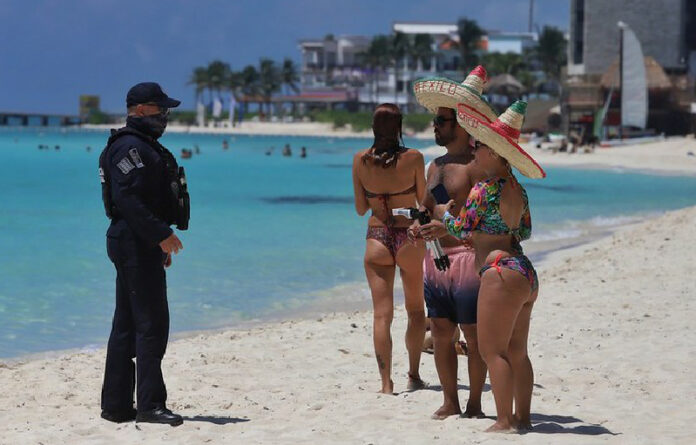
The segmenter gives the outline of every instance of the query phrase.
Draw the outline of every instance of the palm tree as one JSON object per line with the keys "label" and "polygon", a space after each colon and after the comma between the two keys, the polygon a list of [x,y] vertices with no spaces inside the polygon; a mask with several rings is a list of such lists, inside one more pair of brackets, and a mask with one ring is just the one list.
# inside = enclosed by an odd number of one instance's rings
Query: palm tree
{"label": "palm tree", "polygon": [[[285,89],[287,95],[288,89],[296,94],[300,91],[298,84],[300,80],[297,68],[293,60],[289,58],[285,58],[282,65],[281,70],[281,81]],[[292,109],[292,115],[294,116],[296,112],[296,102],[293,101],[291,105]]]}
{"label": "palm tree", "polygon": [[195,67],[186,85],[195,85],[195,103],[198,104],[200,100],[201,95],[209,85],[209,81],[208,70],[206,67]]}
{"label": "palm tree", "polygon": [[241,91],[244,85],[244,80],[243,73],[239,71],[234,71],[230,70],[227,74],[224,84],[224,88],[229,91],[234,95],[235,99],[238,99]]}
{"label": "palm tree", "polygon": [[[230,100],[232,103],[232,97],[234,97],[234,103],[238,102],[240,98],[240,93],[244,85],[244,80],[242,72],[230,70],[226,73],[226,77],[223,82],[223,89],[230,92]],[[232,107],[231,103],[229,107]]]}
{"label": "palm tree", "polygon": [[208,71],[210,98],[210,102],[213,103],[217,100],[221,100],[221,95],[222,89],[226,86],[225,84],[231,70],[229,64],[219,60],[214,60],[208,64],[207,71]]}
{"label": "palm tree", "polygon": [[483,62],[486,67],[486,69],[491,75],[506,74],[516,75],[525,65],[521,55],[511,52],[506,53],[494,52],[492,53],[488,53],[483,56]]}
{"label": "palm tree", "polygon": [[267,105],[267,110],[270,115],[271,109],[271,98],[272,94],[280,89],[281,83],[281,74],[276,66],[274,61],[266,58],[262,58],[259,63],[259,89],[263,96]]}
{"label": "palm tree", "polygon": [[475,20],[470,20],[466,18],[460,18],[457,23],[461,55],[461,67],[466,73],[477,64],[478,57],[477,52],[479,42],[484,34],[483,30],[480,28]]}
{"label": "palm tree", "polygon": [[[384,35],[377,35],[371,40],[370,44],[365,52],[361,54],[365,64],[372,72],[372,82],[373,86],[372,90],[375,92],[377,100],[379,97],[379,76],[384,69],[391,63],[390,49],[391,45],[390,38]],[[374,105],[376,106],[376,100],[373,100]]]}
{"label": "palm tree", "polygon": [[415,34],[411,54],[417,64],[416,69],[418,71],[422,71],[424,62],[431,59],[433,52],[432,46],[433,44],[433,37],[429,34]]}
{"label": "palm tree", "polygon": [[562,32],[557,28],[545,25],[540,35],[536,51],[539,60],[545,73],[550,77],[557,80],[560,76],[561,67],[566,63],[566,41]]}
{"label": "palm tree", "polygon": [[248,65],[242,70],[240,74],[242,86],[241,85],[241,90],[247,98],[247,100],[244,100],[244,111],[246,114],[248,106],[248,100],[249,97],[258,95],[259,91],[259,73],[253,65]]}
{"label": "palm tree", "polygon": [[[399,91],[398,87],[399,77],[399,63],[409,55],[411,51],[411,41],[408,35],[397,31],[391,39],[391,54],[394,60],[395,83],[394,102],[398,104],[398,97]],[[407,70],[407,66],[404,66],[404,70]]]}
{"label": "palm tree", "polygon": [[231,71],[229,64],[226,63],[219,60],[215,60],[210,62],[207,68],[208,73],[211,92],[215,92],[219,95],[221,91],[225,84],[226,80],[229,76],[229,72]]}
{"label": "palm tree", "polygon": [[285,58],[282,65],[281,70],[281,79],[282,83],[285,88],[297,93],[299,92],[299,88],[297,84],[300,81],[297,68],[293,60],[289,58]]}

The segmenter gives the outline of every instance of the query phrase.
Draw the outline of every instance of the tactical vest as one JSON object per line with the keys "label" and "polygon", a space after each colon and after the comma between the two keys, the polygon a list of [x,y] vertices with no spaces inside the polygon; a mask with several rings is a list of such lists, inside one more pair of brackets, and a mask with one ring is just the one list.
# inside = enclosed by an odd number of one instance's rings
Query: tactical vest
{"label": "tactical vest", "polygon": [[124,127],[118,130],[113,129],[105,147],[99,158],[99,173],[102,190],[102,198],[105,209],[106,216],[110,219],[119,217],[118,209],[113,202],[111,194],[111,186],[109,172],[106,164],[108,150],[117,139],[126,135],[133,135],[144,141],[159,153],[165,162],[168,187],[168,212],[165,223],[174,224],[180,230],[187,230],[190,217],[190,202],[184,168],[178,166],[175,158],[170,151],[163,146],[156,140],[145,134],[130,127]]}

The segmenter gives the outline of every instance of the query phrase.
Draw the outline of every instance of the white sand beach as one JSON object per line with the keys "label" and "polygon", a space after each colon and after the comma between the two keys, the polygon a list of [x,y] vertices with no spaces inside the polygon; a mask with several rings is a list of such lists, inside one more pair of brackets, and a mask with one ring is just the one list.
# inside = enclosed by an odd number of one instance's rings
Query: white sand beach
{"label": "white sand beach", "polygon": [[[200,335],[171,342],[163,366],[169,393],[169,407],[187,417],[183,427],[128,423],[117,425],[99,419],[99,398],[105,350],[66,353],[50,358],[0,362],[0,444],[126,443],[295,443],[420,444],[425,443],[692,444],[696,435],[691,428],[696,390],[692,373],[696,366],[696,332],[693,327],[695,283],[692,273],[696,257],[696,207],[671,212],[654,220],[620,230],[612,236],[574,249],[557,252],[538,265],[542,289],[533,316],[529,349],[536,373],[532,420],[536,431],[525,435],[490,435],[482,432],[493,420],[469,420],[453,417],[441,422],[429,418],[442,399],[432,356],[422,356],[422,376],[433,386],[419,392],[405,393],[407,357],[402,341],[406,317],[402,308],[397,309],[393,328],[395,396],[377,395],[378,377],[372,349],[370,312],[329,313],[323,316]],[[466,361],[460,358],[461,397],[466,397]],[[494,415],[493,395],[487,389],[483,401],[485,413]]]}
{"label": "white sand beach", "polygon": [[[614,235],[582,246],[553,253],[537,265],[542,287],[534,312],[530,336],[530,353],[537,377],[532,408],[535,431],[525,435],[491,435],[482,432],[493,420],[470,420],[453,417],[441,422],[429,418],[442,401],[432,355],[422,355],[422,377],[431,383],[430,389],[409,393],[405,391],[407,363],[403,338],[406,316],[402,306],[397,309],[393,328],[395,396],[377,395],[379,379],[371,345],[371,311],[343,312],[326,309],[324,315],[195,335],[170,343],[163,366],[169,394],[169,407],[187,417],[181,427],[128,423],[117,425],[100,419],[99,400],[105,350],[55,353],[49,357],[0,361],[0,444],[129,443],[237,443],[300,444],[321,443],[372,444],[472,443],[577,444],[693,444],[696,436],[691,428],[694,417],[696,350],[693,265],[696,261],[696,207],[671,212],[652,220],[618,230]],[[541,165],[561,165],[552,161],[562,159],[568,164],[647,169],[669,173],[694,172],[696,161],[684,152],[696,149],[693,139],[668,140],[643,146],[602,149],[593,154],[540,156]],[[466,398],[466,361],[460,357],[460,397]],[[488,386],[483,399],[484,410],[490,417],[496,412]],[[360,293],[368,296],[366,283]]]}

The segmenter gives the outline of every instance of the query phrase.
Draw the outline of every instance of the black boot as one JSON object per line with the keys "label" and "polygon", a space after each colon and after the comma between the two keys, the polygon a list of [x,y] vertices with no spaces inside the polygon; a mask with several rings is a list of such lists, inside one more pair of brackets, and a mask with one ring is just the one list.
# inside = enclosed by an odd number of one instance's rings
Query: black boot
{"label": "black boot", "polygon": [[117,412],[113,412],[105,410],[102,410],[101,414],[101,418],[116,423],[120,423],[132,421],[136,419],[136,410],[132,408],[129,410]]}
{"label": "black boot", "polygon": [[177,426],[183,424],[183,419],[180,415],[172,413],[170,410],[165,407],[161,407],[146,411],[138,411],[137,413],[136,422],[151,423],[168,424],[172,426]]}

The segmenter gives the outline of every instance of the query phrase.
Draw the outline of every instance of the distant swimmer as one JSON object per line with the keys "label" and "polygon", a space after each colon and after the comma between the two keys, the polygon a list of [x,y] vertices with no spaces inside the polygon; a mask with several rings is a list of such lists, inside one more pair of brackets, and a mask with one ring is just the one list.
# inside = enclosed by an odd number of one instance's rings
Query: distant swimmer
{"label": "distant swimmer", "polygon": [[283,147],[282,155],[288,157],[292,156],[292,152],[290,146],[290,144],[286,144],[284,148]]}
{"label": "distant swimmer", "polygon": [[266,156],[271,156],[273,152],[275,147],[274,148],[273,146],[269,148],[265,153]]}
{"label": "distant swimmer", "polygon": [[222,145],[223,150],[227,150],[229,147],[228,141],[227,140],[223,140]]}
{"label": "distant swimmer", "polygon": [[195,143],[194,148],[195,154],[200,154],[201,152],[201,151],[198,145],[196,144]]}
{"label": "distant swimmer", "polygon": [[91,152],[91,146],[86,146],[86,150],[87,152]]}
{"label": "distant swimmer", "polygon": [[301,147],[301,151],[300,156],[302,158],[306,158],[307,156],[307,154],[306,147],[302,146],[304,147]]}
{"label": "distant swimmer", "polygon": [[60,148],[60,145],[55,145],[54,148],[56,150],[60,150],[61,146]]}
{"label": "distant swimmer", "polygon": [[181,158],[184,159],[189,159],[191,158],[193,154],[192,150],[186,148],[182,148],[181,151]]}

